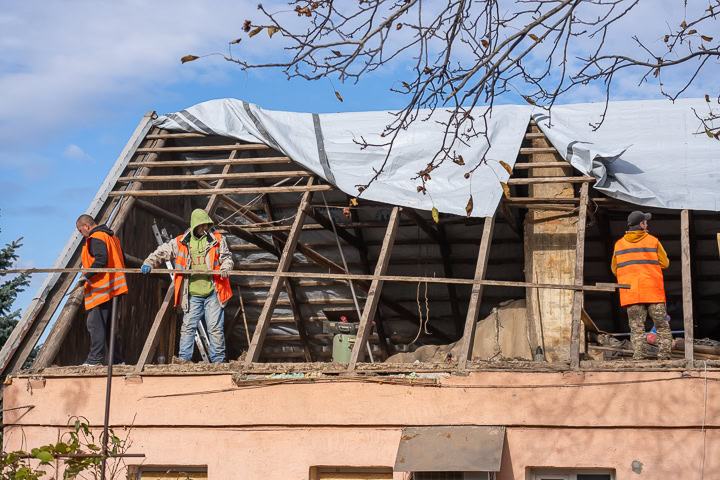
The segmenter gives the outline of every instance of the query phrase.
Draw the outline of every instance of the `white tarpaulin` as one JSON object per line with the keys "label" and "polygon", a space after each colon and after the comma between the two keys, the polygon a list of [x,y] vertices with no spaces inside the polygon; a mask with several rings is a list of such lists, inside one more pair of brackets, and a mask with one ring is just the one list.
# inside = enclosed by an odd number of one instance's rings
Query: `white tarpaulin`
{"label": "white tarpaulin", "polygon": [[[507,182],[508,174],[498,162],[502,160],[513,166],[531,115],[561,155],[583,173],[597,178],[596,187],[607,195],[641,205],[679,209],[720,210],[720,142],[706,137],[692,111],[693,107],[701,114],[709,109],[705,100],[685,100],[672,103],[667,100],[610,102],[607,116],[601,128],[593,132],[589,124],[598,122],[605,104],[582,104],[553,107],[551,125],[546,112],[527,106],[495,105],[487,124],[487,139],[482,134],[457,147],[456,153],[464,157],[464,167],[448,161],[432,172],[426,195],[416,190],[421,181],[412,179],[424,169],[442,144],[444,127],[441,123],[448,114],[439,108],[430,120],[414,122],[395,139],[392,152],[380,176],[361,196],[367,199],[425,210],[436,207],[440,212],[465,215],[465,206],[472,193],[474,208],[471,216],[492,216],[503,194],[500,182]],[[364,112],[315,115],[311,114],[265,110],[255,105],[235,99],[222,99],[201,103],[180,112],[159,117],[154,124],[160,128],[224,136],[271,146],[352,196],[358,195],[357,185],[367,184],[386,159],[387,147],[360,147],[361,138],[373,145],[387,142],[379,134],[394,118],[389,112]],[[471,182],[463,176],[474,167],[486,151],[488,161],[475,172]],[[484,110],[476,107],[472,115],[478,119]]]}
{"label": "white tarpaulin", "polygon": [[604,122],[597,131],[592,131],[591,124],[599,121],[605,107],[604,103],[567,105],[553,107],[550,119],[547,113],[534,113],[533,117],[561,156],[581,172],[597,179],[594,187],[608,196],[640,205],[665,208],[720,211],[720,142],[707,136],[693,109],[701,116],[708,114],[709,104],[703,99],[686,99],[672,103],[668,100],[611,102]]}

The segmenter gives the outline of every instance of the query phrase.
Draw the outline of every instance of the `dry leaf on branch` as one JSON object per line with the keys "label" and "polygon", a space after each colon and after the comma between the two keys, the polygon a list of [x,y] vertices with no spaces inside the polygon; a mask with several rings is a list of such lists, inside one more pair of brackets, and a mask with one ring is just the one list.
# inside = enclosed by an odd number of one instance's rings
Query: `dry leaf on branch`
{"label": "dry leaf on branch", "polygon": [[271,39],[272,37],[272,36],[280,30],[279,28],[274,26],[271,26],[267,28],[268,35]]}
{"label": "dry leaf on branch", "polygon": [[535,105],[536,103],[532,98],[525,96],[523,96],[523,97],[527,103],[532,104],[530,105]]}
{"label": "dry leaf on branch", "polygon": [[705,35],[701,35],[701,39],[703,39],[705,41],[709,42],[713,40],[713,37],[710,37]]}
{"label": "dry leaf on branch", "polygon": [[358,206],[358,202],[356,197],[350,199],[350,205],[356,207]]}
{"label": "dry leaf on branch", "polygon": [[181,62],[182,64],[193,61],[199,58],[198,56],[190,55],[186,55],[181,58]]}
{"label": "dry leaf on branch", "polygon": [[510,191],[509,187],[506,183],[502,182],[500,182],[500,184],[503,190],[504,195],[506,198],[510,198]]}
{"label": "dry leaf on branch", "polygon": [[431,212],[433,220],[436,222],[434,223],[439,223],[439,212],[437,208],[435,207],[433,207]]}
{"label": "dry leaf on branch", "polygon": [[465,208],[465,210],[468,218],[471,214],[473,210],[473,199],[472,195],[471,195]]}
{"label": "dry leaf on branch", "polygon": [[343,102],[343,99],[339,93],[340,92],[334,91],[335,95],[339,101]]}
{"label": "dry leaf on branch", "polygon": [[457,158],[453,159],[453,162],[457,164],[458,165],[465,165],[464,159],[463,159],[462,155],[458,155]]}
{"label": "dry leaf on branch", "polygon": [[500,162],[499,160],[500,165],[507,171],[509,175],[512,175],[513,171],[512,172],[512,167],[507,163],[501,160]]}
{"label": "dry leaf on branch", "polygon": [[528,36],[536,42],[540,41],[539,40],[539,39],[535,34],[529,33]]}
{"label": "dry leaf on branch", "polygon": [[248,36],[251,37],[255,36],[263,30],[263,27],[258,27],[249,32]]}

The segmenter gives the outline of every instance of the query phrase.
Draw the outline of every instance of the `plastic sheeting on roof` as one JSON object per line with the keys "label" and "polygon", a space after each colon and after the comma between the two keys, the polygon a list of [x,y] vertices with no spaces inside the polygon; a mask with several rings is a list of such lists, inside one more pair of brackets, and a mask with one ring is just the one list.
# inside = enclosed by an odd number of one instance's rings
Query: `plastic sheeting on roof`
{"label": "plastic sheeting on roof", "polygon": [[[597,179],[596,188],[609,196],[641,205],[679,209],[720,210],[720,143],[705,136],[693,111],[706,112],[708,108],[706,101],[690,99],[672,103],[668,100],[611,102],[603,126],[594,132],[589,124],[599,122],[605,104],[582,104],[553,107],[552,117],[529,106],[495,105],[488,119],[487,128],[490,143],[481,135],[458,147],[456,153],[463,156],[466,165],[460,166],[448,161],[431,173],[427,195],[417,191],[419,180],[412,180],[425,167],[442,143],[444,126],[440,123],[449,115],[439,108],[429,121],[417,121],[398,135],[383,173],[362,195],[366,199],[426,210],[436,207],[440,212],[465,215],[465,207],[471,193],[474,205],[472,216],[482,217],[493,215],[502,195],[501,182],[507,182],[508,174],[497,161],[514,165],[531,115],[561,155],[580,171]],[[387,147],[360,148],[357,141],[363,138],[370,143],[384,143],[378,133],[395,118],[389,112],[365,112],[326,114],[313,114],[264,110],[256,105],[233,99],[222,99],[201,103],[180,112],[159,117],[154,124],[160,128],[223,136],[270,145],[350,195],[357,195],[357,185],[365,185],[385,161]],[[463,177],[487,151],[487,164],[478,169],[469,181]],[[473,111],[476,118],[482,114],[482,107]]]}
{"label": "plastic sheeting on roof", "polygon": [[701,116],[708,114],[709,104],[703,99],[685,99],[672,103],[667,100],[611,102],[605,119],[601,127],[594,132],[590,124],[599,122],[605,107],[603,103],[554,106],[550,118],[547,113],[534,113],[533,117],[561,156],[584,174],[598,179],[594,187],[611,197],[640,205],[664,208],[719,211],[720,207],[720,142],[707,136],[693,109]]}

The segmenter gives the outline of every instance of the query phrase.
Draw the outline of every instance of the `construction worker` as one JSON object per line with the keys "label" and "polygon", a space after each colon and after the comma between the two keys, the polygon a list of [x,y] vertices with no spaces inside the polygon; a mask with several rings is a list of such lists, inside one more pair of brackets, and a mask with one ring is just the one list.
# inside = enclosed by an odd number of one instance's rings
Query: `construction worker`
{"label": "construction worker", "polygon": [[214,230],[213,222],[204,210],[197,209],[192,212],[190,230],[162,245],[146,258],[140,271],[144,274],[150,273],[152,267],[156,267],[169,260],[175,260],[175,270],[217,270],[219,275],[184,275],[179,272],[175,274],[175,306],[181,303],[184,314],[181,330],[179,358],[185,361],[192,361],[194,342],[199,320],[204,316],[207,326],[211,363],[225,362],[224,317],[224,307],[232,295],[228,274],[233,268],[232,255],[223,236]]}
{"label": "construction worker", "polygon": [[670,359],[671,353],[672,337],[670,327],[666,317],[666,303],[662,270],[668,268],[669,260],[665,251],[658,239],[648,233],[647,229],[651,214],[635,211],[628,216],[628,230],[622,238],[616,242],[611,267],[613,272],[617,277],[618,283],[630,285],[630,289],[620,289],[620,303],[627,311],[631,333],[631,340],[634,352],[633,359],[644,359],[647,352],[645,321],[648,313],[653,321],[657,332],[658,359]]}
{"label": "construction worker", "polygon": [[[112,306],[111,299],[116,296],[126,294],[128,290],[125,275],[121,273],[86,273],[79,278],[78,285],[84,286],[84,301],[87,312],[87,326],[90,336],[90,350],[84,366],[93,366],[102,365],[104,361],[106,342],[110,341],[109,337]],[[90,215],[80,215],[76,222],[76,228],[84,237],[82,246],[81,259],[83,268],[124,268],[124,259],[118,238],[114,234],[106,225],[98,225]],[[121,365],[123,362],[120,342],[116,338],[112,363]]]}

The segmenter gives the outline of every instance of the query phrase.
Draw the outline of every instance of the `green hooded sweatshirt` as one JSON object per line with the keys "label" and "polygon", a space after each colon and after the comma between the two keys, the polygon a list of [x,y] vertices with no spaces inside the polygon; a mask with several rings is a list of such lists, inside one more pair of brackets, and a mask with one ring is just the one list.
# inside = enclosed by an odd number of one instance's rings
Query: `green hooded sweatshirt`
{"label": "green hooded sweatshirt", "polygon": [[[191,263],[191,270],[208,270],[212,267],[206,265],[207,234],[197,238],[195,235],[195,228],[200,225],[208,224],[212,227],[214,223],[206,212],[201,209],[196,209],[192,212],[191,219],[191,230],[189,242],[189,247]],[[212,276],[208,275],[191,275],[189,283],[189,296],[206,297],[212,294],[214,290],[214,286]]]}

